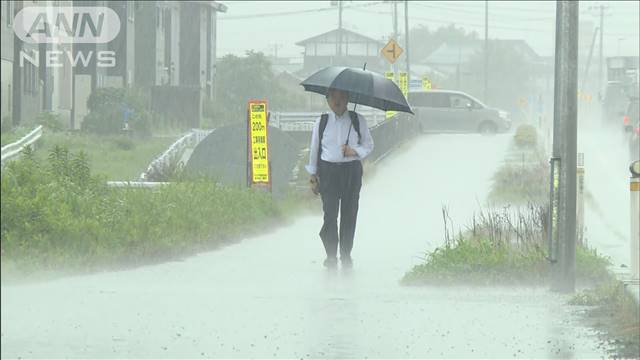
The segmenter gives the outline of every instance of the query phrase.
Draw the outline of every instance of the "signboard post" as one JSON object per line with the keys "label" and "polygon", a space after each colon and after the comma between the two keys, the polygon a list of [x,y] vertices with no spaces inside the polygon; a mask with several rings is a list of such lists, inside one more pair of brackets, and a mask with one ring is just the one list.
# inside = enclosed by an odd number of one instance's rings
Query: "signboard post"
{"label": "signboard post", "polygon": [[399,75],[399,87],[406,99],[408,96],[408,74],[405,72],[400,72]]}
{"label": "signboard post", "polygon": [[[391,71],[387,71],[389,72],[385,72],[385,77],[390,80],[392,80],[396,84],[395,73]],[[386,111],[385,114],[385,118],[388,119],[394,116],[397,112],[395,111]]]}
{"label": "signboard post", "polygon": [[248,185],[251,187],[256,186],[271,190],[271,182],[269,156],[268,141],[268,126],[267,103],[263,100],[250,100],[248,103],[248,112],[247,133],[248,139],[247,143],[248,163]]}

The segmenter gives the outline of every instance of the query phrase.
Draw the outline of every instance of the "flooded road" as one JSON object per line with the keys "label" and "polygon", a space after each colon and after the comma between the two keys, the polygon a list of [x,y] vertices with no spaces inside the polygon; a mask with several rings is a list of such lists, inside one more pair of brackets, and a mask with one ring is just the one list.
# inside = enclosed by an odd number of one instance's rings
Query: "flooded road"
{"label": "flooded road", "polygon": [[507,150],[511,136],[440,135],[424,137],[389,156],[363,186],[352,270],[326,271],[322,266],[323,248],[317,234],[321,226],[321,216],[303,216],[288,226],[221,249],[178,261],[131,270],[61,279],[44,283],[2,287],[2,357],[165,358],[245,357],[328,358],[378,357],[393,358],[426,357],[502,358],[590,358],[607,356],[592,331],[579,324],[576,309],[565,305],[567,297],[551,293],[545,288],[401,287],[397,280],[419,261],[424,252],[441,244],[443,237],[441,205],[447,205],[457,226],[462,226],[485,200],[491,177]]}

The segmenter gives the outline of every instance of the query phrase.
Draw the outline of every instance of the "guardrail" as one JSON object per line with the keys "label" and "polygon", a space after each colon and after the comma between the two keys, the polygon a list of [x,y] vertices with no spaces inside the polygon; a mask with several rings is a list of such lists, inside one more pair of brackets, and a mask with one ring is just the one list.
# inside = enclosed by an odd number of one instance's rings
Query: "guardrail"
{"label": "guardrail", "polygon": [[43,133],[43,127],[44,126],[40,125],[33,130],[28,134],[19,140],[13,143],[6,145],[1,148],[1,163],[4,167],[5,162],[14,159],[19,156],[24,148],[31,145],[37,141],[41,137]]}
{"label": "guardrail", "polygon": [[107,184],[110,187],[116,187],[120,188],[124,187],[143,188],[152,188],[170,184],[170,182],[156,182],[134,181],[108,181]]}
{"label": "guardrail", "polygon": [[214,130],[196,129],[192,129],[191,131],[180,138],[175,142],[164,152],[158,157],[151,162],[146,171],[140,175],[140,181],[143,182],[157,178],[159,174],[163,174],[167,171],[178,165],[179,160],[186,148],[193,148]]}
{"label": "guardrail", "polygon": [[[315,123],[321,116],[322,112],[272,112],[271,115],[270,121],[272,125],[284,131],[311,131]],[[386,120],[386,115],[384,111],[372,109],[364,109],[362,110],[357,110],[357,112],[365,117],[370,128]]]}

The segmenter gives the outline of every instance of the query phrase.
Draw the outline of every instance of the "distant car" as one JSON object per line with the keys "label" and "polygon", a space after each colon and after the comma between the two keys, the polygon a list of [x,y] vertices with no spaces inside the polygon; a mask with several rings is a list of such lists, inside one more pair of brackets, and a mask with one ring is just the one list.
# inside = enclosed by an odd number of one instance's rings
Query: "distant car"
{"label": "distant car", "polygon": [[631,160],[636,160],[640,159],[640,110],[639,97],[631,98],[631,100],[623,118],[623,125],[628,138]]}
{"label": "distant car", "polygon": [[617,81],[610,81],[607,85],[605,96],[602,103],[602,109],[603,123],[612,126],[617,122],[621,115],[624,115],[625,111],[628,107],[630,102],[630,97],[633,96],[633,85],[627,84]]}
{"label": "distant car", "polygon": [[508,112],[488,107],[472,96],[460,91],[444,90],[409,91],[408,99],[423,132],[488,133],[506,132],[512,127]]}

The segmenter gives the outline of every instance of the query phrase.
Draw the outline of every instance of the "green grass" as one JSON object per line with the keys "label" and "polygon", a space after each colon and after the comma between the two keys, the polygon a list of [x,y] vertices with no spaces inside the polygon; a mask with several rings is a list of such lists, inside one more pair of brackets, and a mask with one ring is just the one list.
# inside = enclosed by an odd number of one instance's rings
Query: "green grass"
{"label": "green grass", "polygon": [[26,135],[35,128],[35,126],[31,128],[22,127],[14,128],[8,131],[2,131],[0,134],[0,146],[4,146],[14,142],[20,139]]}
{"label": "green grass", "polygon": [[124,135],[102,136],[83,133],[46,132],[38,143],[35,154],[38,160],[43,161],[55,146],[63,146],[74,152],[83,151],[87,153],[88,159],[92,166],[92,172],[99,174],[104,174],[107,180],[136,180],[152,161],[170,146],[179,137],[145,138],[130,138]]}
{"label": "green grass", "polygon": [[[463,283],[482,285],[528,284],[534,285],[546,283],[549,279],[551,266],[547,258],[547,251],[542,245],[518,245],[495,242],[483,237],[463,237],[457,239],[453,245],[438,248],[426,254],[424,262],[411,269],[402,279],[402,283],[406,285],[417,285]],[[610,263],[608,259],[600,255],[596,251],[579,247],[577,251],[576,262],[576,276],[579,282],[584,283],[598,282],[609,278],[607,267]]]}
{"label": "green grass", "polygon": [[206,179],[179,182],[155,189],[111,188],[106,186],[103,177],[92,175],[86,155],[70,153],[62,148],[55,148],[43,162],[32,154],[24,154],[22,159],[9,163],[2,173],[1,232],[0,243],[2,250],[2,280],[50,270],[90,271],[117,266],[130,266],[170,259],[195,253],[204,249],[211,249],[239,238],[243,235],[270,228],[285,218],[284,214],[293,213],[296,200],[289,200],[281,204],[274,201],[268,193],[258,190],[224,187]]}
{"label": "green grass", "polygon": [[569,300],[569,304],[588,307],[582,314],[583,320],[590,326],[597,330],[599,337],[612,345],[609,355],[613,358],[637,358],[640,354],[640,309],[632,295],[626,292],[622,283],[611,276],[608,280],[595,287],[583,290],[577,293]]}

